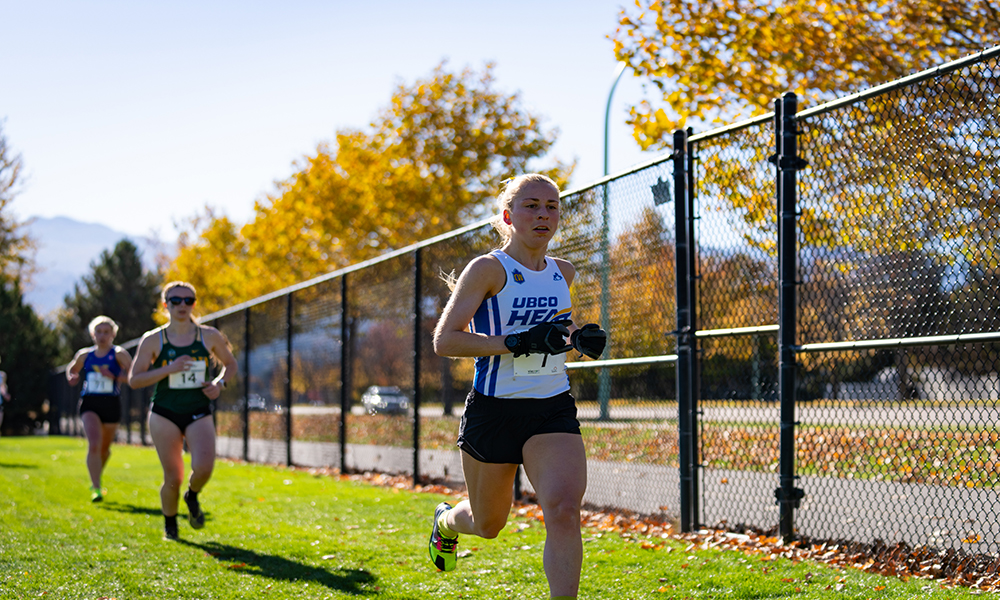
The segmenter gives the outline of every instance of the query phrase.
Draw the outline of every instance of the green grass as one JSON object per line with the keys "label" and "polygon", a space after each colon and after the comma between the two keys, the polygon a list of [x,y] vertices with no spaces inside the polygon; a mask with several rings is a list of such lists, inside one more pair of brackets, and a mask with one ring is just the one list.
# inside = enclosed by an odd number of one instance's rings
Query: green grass
{"label": "green grass", "polygon": [[[546,598],[548,594],[542,563],[544,524],[516,515],[495,541],[464,537],[459,548],[465,552],[455,573],[437,573],[427,558],[426,543],[431,512],[444,496],[270,466],[218,461],[213,479],[201,496],[207,519],[205,528],[195,532],[181,519],[179,542],[163,541],[158,492],[162,474],[153,449],[116,445],[105,477],[106,501],[94,505],[88,501],[83,439],[59,437],[0,438],[0,598],[115,599],[371,598],[375,599],[474,598]],[[963,598],[973,595],[968,589],[943,589],[937,581],[906,581],[813,563],[729,550],[693,548],[684,541],[585,529],[585,561],[580,598],[937,598]]]}

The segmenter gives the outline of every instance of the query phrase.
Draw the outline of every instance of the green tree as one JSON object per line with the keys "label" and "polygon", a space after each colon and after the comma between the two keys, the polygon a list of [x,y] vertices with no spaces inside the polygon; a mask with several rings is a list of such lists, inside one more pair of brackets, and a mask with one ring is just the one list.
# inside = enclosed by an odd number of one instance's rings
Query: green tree
{"label": "green tree", "polygon": [[46,409],[45,401],[49,396],[49,385],[50,373],[58,353],[58,339],[56,333],[36,315],[31,306],[24,303],[19,279],[0,274],[0,353],[0,368],[8,374],[8,390],[12,398],[4,407],[3,432],[23,434],[29,433],[45,419]]}
{"label": "green tree", "polygon": [[158,293],[161,279],[158,273],[151,272],[144,268],[138,248],[129,239],[123,239],[116,244],[113,251],[104,250],[98,259],[91,263],[91,272],[74,285],[74,291],[65,297],[65,309],[60,316],[61,332],[67,354],[64,358],[68,361],[76,350],[93,344],[87,326],[95,316],[105,315],[115,320],[119,327],[116,342],[121,343],[140,337],[143,333],[156,326],[153,316],[159,303]]}
{"label": "green tree", "polygon": [[[408,86],[400,84],[389,103],[366,130],[340,130],[333,145],[319,145],[315,155],[304,158],[293,177],[278,183],[275,192],[257,202],[255,219],[242,228],[209,210],[191,221],[192,228],[181,239],[181,249],[167,276],[192,282],[199,287],[201,310],[208,313],[367,259],[456,228],[486,215],[502,179],[532,168],[554,143],[557,131],[543,129],[540,118],[525,109],[518,95],[496,91],[492,64],[479,73],[469,69],[452,73],[443,62],[429,76]],[[544,171],[563,184],[573,169],[556,161]]]}
{"label": "green tree", "polygon": [[23,178],[23,160],[8,144],[6,137],[0,127],[0,368],[8,374],[8,390],[12,399],[4,405],[4,432],[28,433],[44,419],[50,369],[56,356],[58,344],[56,335],[23,300],[22,284],[29,278],[33,270],[32,241],[21,230],[22,225],[11,215],[9,207],[19,191]]}

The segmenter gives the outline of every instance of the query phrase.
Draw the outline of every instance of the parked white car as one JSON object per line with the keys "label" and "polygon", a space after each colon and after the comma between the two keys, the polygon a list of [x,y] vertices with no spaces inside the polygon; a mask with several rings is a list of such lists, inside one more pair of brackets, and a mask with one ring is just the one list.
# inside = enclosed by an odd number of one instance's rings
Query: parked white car
{"label": "parked white car", "polygon": [[371,386],[362,395],[361,402],[364,409],[370,414],[408,414],[410,407],[410,398],[396,386]]}

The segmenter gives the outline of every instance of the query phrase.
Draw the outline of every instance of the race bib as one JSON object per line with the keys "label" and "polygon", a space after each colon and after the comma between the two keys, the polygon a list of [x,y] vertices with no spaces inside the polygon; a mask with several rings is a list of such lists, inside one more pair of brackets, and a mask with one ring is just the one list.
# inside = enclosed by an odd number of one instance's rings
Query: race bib
{"label": "race bib", "polygon": [[92,371],[87,373],[86,380],[86,392],[89,394],[112,394],[114,391],[114,383],[113,379],[105,376],[99,372]]}
{"label": "race bib", "polygon": [[203,360],[195,360],[188,363],[185,371],[169,374],[169,389],[195,389],[203,387],[205,381],[207,368],[207,362]]}
{"label": "race bib", "polygon": [[564,373],[565,353],[556,355],[540,354],[532,354],[525,356],[517,357],[513,359],[514,371],[514,377],[525,376],[543,376],[558,375]]}

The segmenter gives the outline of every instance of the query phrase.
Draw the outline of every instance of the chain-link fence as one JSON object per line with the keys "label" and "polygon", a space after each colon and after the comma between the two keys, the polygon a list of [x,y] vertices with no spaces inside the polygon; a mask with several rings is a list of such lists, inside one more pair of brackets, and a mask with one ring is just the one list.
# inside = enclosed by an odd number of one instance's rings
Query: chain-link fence
{"label": "chain-link fence", "polygon": [[[748,526],[819,539],[899,542],[980,553],[1000,551],[1000,413],[1000,221],[999,47],[867,92],[798,113],[792,94],[775,102],[775,113],[699,135],[677,131],[673,153],[563,195],[563,224],[550,250],[575,264],[574,313],[579,323],[598,322],[611,334],[604,360],[567,362],[588,454],[587,503],[676,518],[685,531],[704,525]],[[215,405],[220,454],[259,461],[380,471],[460,482],[462,465],[454,440],[473,373],[472,361],[440,358],[432,352],[431,333],[450,293],[442,278],[499,243],[485,221],[205,318],[228,336],[240,365],[240,378]],[[72,394],[61,375],[53,376],[54,430],[79,435]],[[141,390],[125,393],[127,437],[149,443],[142,425],[149,394]],[[362,400],[371,387],[397,387],[409,401],[396,411],[368,410]]]}
{"label": "chain-link fence", "polygon": [[874,94],[805,111],[796,116],[802,157],[807,164],[798,189],[798,344],[797,394],[801,424],[796,432],[796,463],[806,495],[796,519],[798,530],[808,536],[872,541],[878,539],[987,552],[1000,550],[1000,478],[1000,439],[998,435],[1000,388],[1000,222],[1000,121],[1000,64],[993,58],[916,76]]}

